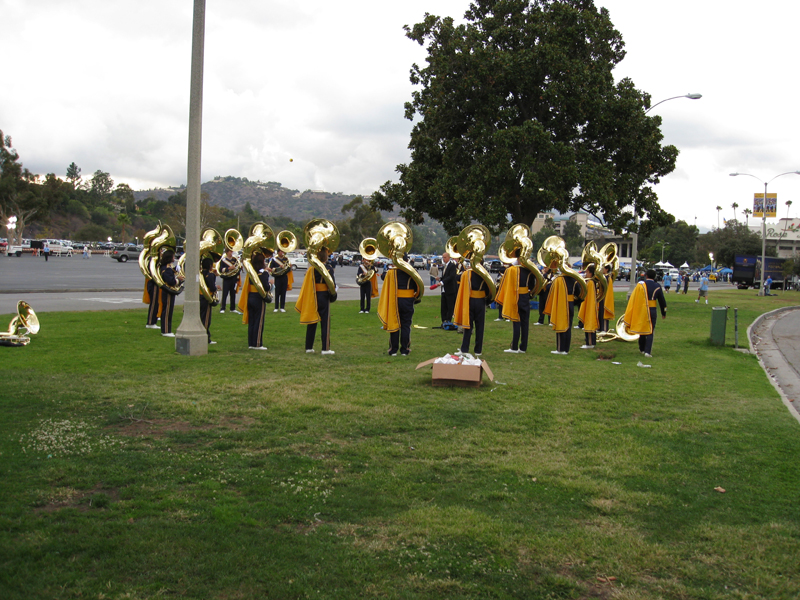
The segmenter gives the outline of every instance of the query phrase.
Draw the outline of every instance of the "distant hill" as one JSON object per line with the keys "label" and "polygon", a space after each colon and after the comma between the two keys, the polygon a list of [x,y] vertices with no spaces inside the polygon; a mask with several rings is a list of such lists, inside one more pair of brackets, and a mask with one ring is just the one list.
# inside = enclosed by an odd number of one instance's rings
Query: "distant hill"
{"label": "distant hill", "polygon": [[[297,222],[303,222],[318,217],[333,220],[343,219],[341,208],[357,196],[311,190],[301,191],[286,188],[277,182],[269,182],[251,181],[245,178],[228,177],[218,177],[211,181],[201,184],[201,191],[208,194],[210,204],[219,206],[236,211],[241,211],[249,201],[252,208],[264,216],[280,216],[287,217]],[[184,186],[177,188],[145,190],[133,192],[137,201],[152,196],[159,200],[165,200],[182,190]],[[386,218],[397,218],[397,213],[383,213]]]}

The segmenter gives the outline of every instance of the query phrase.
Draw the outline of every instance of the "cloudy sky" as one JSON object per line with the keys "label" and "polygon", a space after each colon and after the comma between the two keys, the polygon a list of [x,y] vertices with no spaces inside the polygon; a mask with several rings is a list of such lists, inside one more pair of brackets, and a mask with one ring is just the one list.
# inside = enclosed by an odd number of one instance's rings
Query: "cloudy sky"
{"label": "cloudy sky", "polygon": [[[410,123],[403,118],[403,103],[410,98],[409,67],[425,60],[422,48],[405,37],[401,26],[421,21],[425,12],[460,19],[468,6],[467,0],[341,1],[304,0],[207,0],[206,25],[203,143],[203,181],[223,174],[279,182],[290,188],[367,194],[395,175],[395,165],[407,161]],[[99,0],[0,0],[4,60],[0,64],[0,130],[11,136],[25,166],[37,173],[63,175],[73,160],[87,177],[98,168],[137,189],[186,183],[192,0],[138,0],[134,2]],[[594,0],[607,9],[626,43],[627,56],[616,71],[659,100],[689,93],[702,93],[701,100],[677,99],[656,107],[651,113],[662,115],[665,140],[681,150],[676,170],[656,188],[664,209],[704,230],[717,225],[719,204],[722,218],[733,218],[732,202],[751,207],[753,193],[763,191],[763,184],[749,177],[728,177],[734,171],[752,174],[763,180],[800,168],[800,123],[795,113],[798,102],[795,38],[800,4],[775,0]],[[800,175],[787,175],[771,183],[768,191],[778,193],[779,216],[786,216],[785,200],[794,200],[791,217],[800,212]]]}

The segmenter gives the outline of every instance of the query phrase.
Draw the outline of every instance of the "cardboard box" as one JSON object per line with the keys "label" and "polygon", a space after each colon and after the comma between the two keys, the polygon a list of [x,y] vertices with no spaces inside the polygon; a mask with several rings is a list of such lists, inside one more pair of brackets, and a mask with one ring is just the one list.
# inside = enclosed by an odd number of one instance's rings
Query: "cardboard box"
{"label": "cardboard box", "polygon": [[416,370],[418,370],[432,364],[432,386],[480,387],[484,372],[491,382],[494,379],[493,374],[486,361],[482,360],[480,365],[443,364],[434,362],[437,358],[432,358],[417,365]]}

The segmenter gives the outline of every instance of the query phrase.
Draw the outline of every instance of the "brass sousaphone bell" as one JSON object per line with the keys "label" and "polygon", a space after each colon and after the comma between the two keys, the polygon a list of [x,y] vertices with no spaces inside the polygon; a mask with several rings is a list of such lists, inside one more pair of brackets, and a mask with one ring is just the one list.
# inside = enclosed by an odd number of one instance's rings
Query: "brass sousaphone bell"
{"label": "brass sousaphone bell", "polygon": [[554,235],[545,239],[537,255],[539,263],[551,269],[551,271],[560,270],[562,274],[571,278],[577,282],[579,289],[579,298],[585,299],[587,291],[586,281],[569,264],[569,253],[563,239]]}
{"label": "brass sousaphone bell", "polygon": [[[225,244],[221,235],[214,228],[205,228],[201,234],[201,238],[199,246],[199,252],[200,264],[206,258],[211,258],[215,263],[220,260],[225,249]],[[201,276],[199,280],[200,294],[208,301],[211,306],[217,306],[220,300],[218,290],[209,290],[204,278]]]}
{"label": "brass sousaphone bell", "polygon": [[[378,249],[378,241],[374,238],[365,238],[359,245],[359,254],[361,254],[363,260],[374,261],[377,257],[381,255]],[[360,285],[372,279],[376,271],[373,264],[363,275],[357,275],[356,279],[356,283]]]}
{"label": "brass sousaphone bell", "polygon": [[412,278],[416,284],[417,288],[414,301],[418,304],[424,293],[424,283],[414,267],[405,260],[404,256],[410,249],[413,243],[413,233],[407,224],[399,222],[389,222],[381,227],[376,237],[378,251],[391,260],[396,268],[402,271]]}
{"label": "brass sousaphone bell", "polygon": [[456,246],[457,252],[466,260],[471,260],[471,269],[477,273],[484,281],[489,291],[488,302],[493,301],[496,295],[496,286],[491,276],[482,264],[483,257],[491,242],[491,234],[485,226],[478,224],[474,224],[464,228],[457,237]]}
{"label": "brass sousaphone bell", "polygon": [[618,339],[625,342],[631,342],[639,340],[639,334],[635,334],[627,332],[627,327],[624,321],[625,316],[623,313],[617,321],[615,328],[607,332],[597,332],[597,342],[602,343],[609,342]]}
{"label": "brass sousaphone bell", "polygon": [[223,239],[226,250],[231,250],[234,254],[235,266],[226,271],[221,270],[221,262],[222,258],[216,263],[215,268],[218,274],[224,279],[238,279],[242,268],[242,263],[240,258],[236,254],[243,249],[244,239],[240,232],[236,228],[231,228],[226,231]]}
{"label": "brass sousaphone bell", "polygon": [[330,254],[337,249],[340,241],[340,235],[335,224],[327,219],[317,218],[310,221],[306,224],[303,234],[307,252],[307,260],[321,276],[327,287],[333,302],[337,295],[335,283],[327,268],[318,257],[319,252],[324,249]]}
{"label": "brass sousaphone bell", "polygon": [[17,347],[24,346],[30,343],[30,338],[26,336],[29,334],[36,334],[40,329],[40,324],[37,316],[31,306],[24,301],[20,300],[17,305],[17,315],[13,317],[6,332],[0,332],[0,346],[6,346]]}
{"label": "brass sousaphone bell", "polygon": [[252,285],[258,292],[268,303],[272,302],[272,293],[263,286],[258,274],[252,264],[252,260],[255,254],[259,253],[267,257],[272,256],[275,249],[275,237],[274,233],[267,223],[259,222],[254,222],[250,229],[248,237],[244,242],[242,248],[242,265],[249,278]]}
{"label": "brass sousaphone bell", "polygon": [[620,261],[619,261],[617,245],[613,242],[609,242],[599,249],[599,253],[603,258],[603,266],[610,266],[610,271],[609,276],[612,281],[616,280],[619,270]]}
{"label": "brass sousaphone bell", "polygon": [[151,245],[156,238],[160,235],[163,230],[163,227],[160,220],[156,228],[146,233],[143,238],[143,249],[140,254],[138,259],[138,263],[140,270],[145,278],[148,280],[152,279],[149,267],[149,261],[151,257]]}
{"label": "brass sousaphone bell", "polygon": [[536,282],[535,288],[528,290],[531,296],[537,295],[543,288],[545,284],[545,280],[538,267],[531,259],[533,248],[533,243],[530,237],[530,228],[524,224],[516,224],[511,227],[507,233],[504,241],[501,245],[498,252],[501,261],[506,264],[512,264],[515,258],[518,260],[521,266],[533,274]]}
{"label": "brass sousaphone bell", "polygon": [[[280,231],[276,238],[276,246],[277,250],[287,253],[292,252],[297,248],[298,244],[297,237],[291,232],[287,230]],[[286,274],[292,269],[292,265],[289,259],[287,258],[283,267],[274,269],[273,274],[274,277],[278,277]]]}
{"label": "brass sousaphone bell", "polygon": [[604,257],[599,253],[595,241],[589,241],[584,248],[581,259],[584,270],[591,264],[595,264],[595,273],[593,278],[596,280],[600,288],[596,299],[599,302],[604,299],[608,289],[608,281],[603,273]]}

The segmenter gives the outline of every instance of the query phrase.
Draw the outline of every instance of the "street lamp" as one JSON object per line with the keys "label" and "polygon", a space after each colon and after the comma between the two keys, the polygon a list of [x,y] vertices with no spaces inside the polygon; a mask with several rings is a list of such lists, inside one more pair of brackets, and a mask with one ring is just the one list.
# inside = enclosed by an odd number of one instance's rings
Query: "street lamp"
{"label": "street lamp", "polygon": [[664,261],[664,250],[665,246],[671,245],[668,243],[662,242],[658,242],[661,246],[661,263],[665,262]]}
{"label": "street lamp", "polygon": [[[631,270],[632,273],[636,272],[637,268],[637,257],[638,233],[634,232],[632,235]],[[660,104],[674,99],[687,98],[693,100],[702,98],[702,95],[698,93],[689,93],[689,94],[667,98],[656,103],[646,110],[645,114]],[[629,298],[636,284],[636,279],[631,275],[628,296]],[[635,223],[638,227],[638,216],[635,216]]]}
{"label": "street lamp", "polygon": [[11,243],[12,233],[10,233],[16,229],[17,216],[10,216],[6,225],[7,231],[7,256],[11,256]]}
{"label": "street lamp", "polygon": [[697,93],[689,93],[689,94],[678,96],[668,98],[660,101],[653,105],[645,111],[645,114],[651,110],[656,106],[667,101],[676,99],[681,98],[686,98],[694,100],[702,98],[702,95]]}
{"label": "street lamp", "polygon": [[735,172],[730,174],[730,176],[749,176],[755,178],[764,184],[764,193],[762,215],[762,251],[761,264],[760,281],[759,296],[764,295],[764,274],[766,263],[766,213],[767,191],[768,183],[781,176],[789,174],[796,174],[800,175],[800,170],[782,173],[767,181],[764,181],[756,176],[751,174]]}

